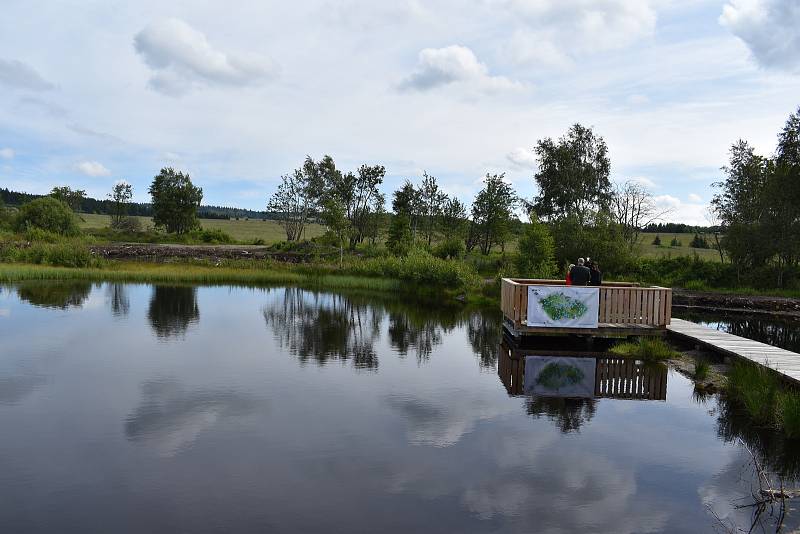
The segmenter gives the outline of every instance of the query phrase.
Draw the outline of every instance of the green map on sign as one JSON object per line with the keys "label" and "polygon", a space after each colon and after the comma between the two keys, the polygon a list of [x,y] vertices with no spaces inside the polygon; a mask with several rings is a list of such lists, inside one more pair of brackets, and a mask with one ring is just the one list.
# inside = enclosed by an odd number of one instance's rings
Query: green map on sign
{"label": "green map on sign", "polygon": [[585,376],[583,372],[575,366],[555,363],[549,363],[539,374],[536,380],[537,383],[550,390],[556,390],[563,387],[573,385],[581,382]]}
{"label": "green map on sign", "polygon": [[588,311],[588,307],[581,301],[570,297],[560,292],[552,294],[545,298],[539,300],[543,309],[551,319],[556,321],[564,319],[576,319],[582,316]]}

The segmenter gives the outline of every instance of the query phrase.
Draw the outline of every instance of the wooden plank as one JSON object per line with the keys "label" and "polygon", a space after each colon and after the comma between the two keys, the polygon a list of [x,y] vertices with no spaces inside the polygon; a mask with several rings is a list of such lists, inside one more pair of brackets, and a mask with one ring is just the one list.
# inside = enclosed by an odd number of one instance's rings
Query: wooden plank
{"label": "wooden plank", "polygon": [[732,357],[741,358],[774,370],[787,380],[800,384],[800,354],[759,342],[698,325],[681,319],[672,319],[666,330],[678,337],[700,344],[708,348]]}

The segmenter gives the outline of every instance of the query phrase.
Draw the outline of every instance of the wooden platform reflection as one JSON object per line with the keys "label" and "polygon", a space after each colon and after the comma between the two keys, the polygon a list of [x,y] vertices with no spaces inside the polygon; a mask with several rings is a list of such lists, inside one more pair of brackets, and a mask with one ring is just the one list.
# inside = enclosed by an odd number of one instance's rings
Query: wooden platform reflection
{"label": "wooden platform reflection", "polygon": [[[665,365],[645,363],[629,358],[621,358],[602,353],[570,353],[571,356],[578,356],[582,358],[593,358],[595,362],[595,378],[594,397],[599,398],[607,398],[645,400],[666,400],[668,370]],[[557,350],[539,354],[534,350],[512,348],[511,344],[505,341],[501,343],[498,364],[498,374],[509,395],[522,395],[524,391],[525,363],[527,356],[538,356],[544,358],[550,356],[560,356]]]}

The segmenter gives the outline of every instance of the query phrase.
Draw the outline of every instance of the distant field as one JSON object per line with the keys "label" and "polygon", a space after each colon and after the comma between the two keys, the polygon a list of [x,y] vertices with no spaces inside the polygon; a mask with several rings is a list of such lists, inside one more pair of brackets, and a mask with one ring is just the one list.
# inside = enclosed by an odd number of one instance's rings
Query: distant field
{"label": "distant field", "polygon": [[[267,244],[285,240],[286,236],[282,227],[276,221],[246,220],[200,219],[201,227],[209,229],[221,229],[238,241],[249,242],[260,238]],[[82,222],[81,227],[85,229],[98,229],[108,227],[110,223],[110,215],[81,214]],[[324,226],[317,224],[312,224],[306,227],[306,237],[311,238],[324,234]],[[152,219],[148,217],[137,217],[141,222],[143,228],[153,228]]]}
{"label": "distant field", "polygon": [[[697,253],[700,258],[708,260],[719,260],[719,254],[714,248],[708,249],[691,248],[689,245],[695,235],[692,233],[644,233],[640,235],[640,250],[643,256],[651,258],[668,257],[675,257],[690,256]],[[683,245],[679,247],[672,247],[668,245],[675,236]],[[656,246],[652,244],[657,234],[661,240],[661,246]],[[708,237],[710,246],[714,245],[709,235]]]}

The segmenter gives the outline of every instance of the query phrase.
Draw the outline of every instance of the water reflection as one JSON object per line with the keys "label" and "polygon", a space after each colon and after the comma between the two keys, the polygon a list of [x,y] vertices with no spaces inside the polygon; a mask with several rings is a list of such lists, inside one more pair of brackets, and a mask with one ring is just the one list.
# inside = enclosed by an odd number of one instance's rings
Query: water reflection
{"label": "water reflection", "polygon": [[193,286],[154,286],[147,315],[149,321],[154,331],[159,338],[166,338],[184,335],[191,324],[196,324],[199,320],[199,308],[197,302],[197,288]]}
{"label": "water reflection", "polygon": [[535,418],[544,417],[554,422],[563,433],[578,431],[581,426],[592,420],[596,412],[596,398],[653,400],[666,400],[667,368],[660,364],[648,364],[631,359],[620,358],[602,354],[567,352],[562,357],[557,350],[549,350],[542,354],[531,348],[521,349],[515,346],[512,341],[504,339],[499,347],[498,374],[509,395],[526,395],[526,412]]}
{"label": "water reflection", "polygon": [[33,281],[31,282],[22,282],[16,286],[16,291],[19,298],[35,306],[58,309],[67,309],[72,307],[81,308],[91,292],[92,286],[91,282],[75,281]]}
{"label": "water reflection", "polygon": [[125,424],[125,434],[131,441],[144,443],[151,446],[161,455],[170,456],[192,445],[201,433],[228,417],[247,415],[255,410],[257,403],[253,397],[228,389],[186,389],[179,381],[172,379],[159,379],[145,382],[141,385],[142,399],[139,407],[127,417]]}
{"label": "water reflection", "polygon": [[341,295],[310,293],[298,288],[281,288],[282,298],[262,310],[265,321],[271,328],[281,347],[288,347],[289,351],[302,362],[314,361],[322,365],[330,360],[339,361],[352,360],[356,368],[373,370],[378,368],[378,357],[374,349],[374,342],[380,337],[380,326],[384,312],[379,308],[356,302]]}
{"label": "water reflection", "polygon": [[126,285],[117,283],[107,284],[106,292],[109,299],[113,316],[118,317],[127,316],[130,309],[130,301],[127,292]]}
{"label": "water reflection", "polygon": [[499,352],[498,348],[502,337],[502,330],[500,325],[501,319],[501,314],[492,309],[492,312],[476,312],[471,314],[468,319],[467,326],[467,333],[469,341],[474,351],[478,357],[481,368],[488,369],[495,369],[497,362]]}

